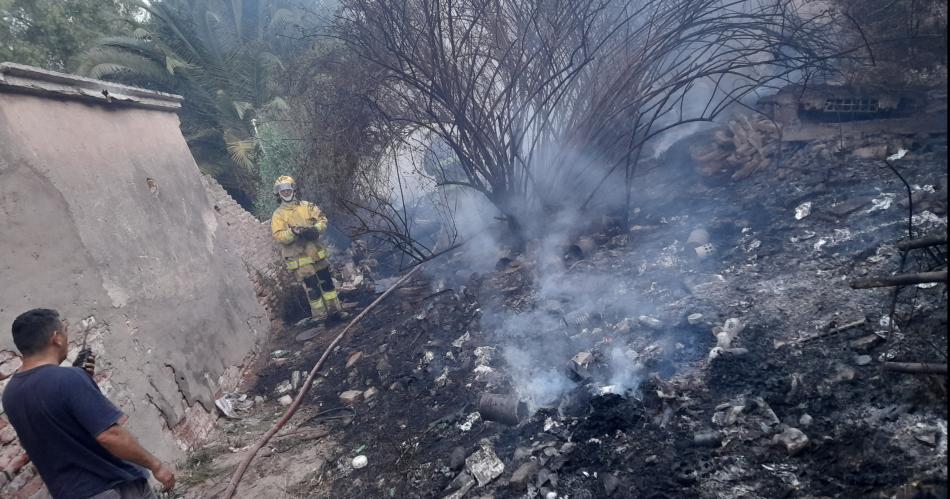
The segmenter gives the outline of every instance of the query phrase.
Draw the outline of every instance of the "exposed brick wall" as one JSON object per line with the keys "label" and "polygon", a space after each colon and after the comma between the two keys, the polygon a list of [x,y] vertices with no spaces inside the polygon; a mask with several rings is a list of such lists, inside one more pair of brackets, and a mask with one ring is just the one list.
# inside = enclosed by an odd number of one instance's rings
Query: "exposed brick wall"
{"label": "exposed brick wall", "polygon": [[[5,498],[24,499],[31,498],[36,499],[49,497],[42,480],[29,460],[28,456],[20,446],[15,432],[5,415],[0,415],[0,497]],[[12,375],[21,365],[20,358],[14,352],[6,351],[0,351],[0,395]]]}
{"label": "exposed brick wall", "polygon": [[271,236],[269,220],[262,222],[241,207],[212,177],[205,175],[204,180],[220,224],[218,232],[231,240],[229,247],[237,249],[240,258],[244,261],[260,301],[268,313],[274,331],[282,327],[278,305],[278,298],[273,287],[275,281],[286,278],[279,269],[280,256]]}

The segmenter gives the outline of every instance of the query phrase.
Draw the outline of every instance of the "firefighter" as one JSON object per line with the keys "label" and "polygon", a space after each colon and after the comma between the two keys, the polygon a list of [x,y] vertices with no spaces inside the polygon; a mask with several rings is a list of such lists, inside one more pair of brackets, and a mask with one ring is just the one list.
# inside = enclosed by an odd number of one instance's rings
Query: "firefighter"
{"label": "firefighter", "polygon": [[344,316],[334,283],[330,272],[327,249],[319,242],[319,235],[327,230],[327,218],[315,204],[299,199],[296,183],[292,177],[280,176],[274,183],[274,192],[281,204],[274,212],[271,219],[272,237],[279,243],[282,256],[288,268],[305,287],[313,319],[338,319]]}

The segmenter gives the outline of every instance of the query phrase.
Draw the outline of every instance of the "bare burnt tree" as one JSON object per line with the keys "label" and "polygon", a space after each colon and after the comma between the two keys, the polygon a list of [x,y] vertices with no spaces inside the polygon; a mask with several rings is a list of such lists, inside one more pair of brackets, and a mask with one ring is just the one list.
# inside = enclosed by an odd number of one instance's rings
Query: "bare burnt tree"
{"label": "bare burnt tree", "polygon": [[847,82],[892,88],[909,87],[946,86],[947,48],[947,21],[948,11],[947,2],[938,0],[833,0],[829,2],[831,15],[837,18],[841,38],[848,40],[849,44],[862,47],[865,54],[858,65],[842,68]]}
{"label": "bare burnt tree", "polygon": [[[352,180],[354,195],[340,201],[349,216],[351,233],[355,238],[364,236],[384,242],[410,259],[411,263],[420,263],[434,257],[457,243],[459,234],[454,222],[457,207],[445,189],[436,188],[438,181],[432,174],[432,164],[428,171],[422,163],[428,158],[438,156],[431,147],[434,143],[412,134],[405,136],[394,136],[393,144],[381,160],[362,168]],[[407,262],[403,260],[398,265],[401,270]]]}
{"label": "bare burnt tree", "polygon": [[339,35],[361,56],[383,69],[383,80],[374,99],[380,111],[392,125],[427,131],[450,146],[464,175],[462,179],[440,179],[441,185],[461,185],[481,192],[506,215],[513,228],[522,229],[523,222],[567,209],[624,207],[624,199],[633,188],[636,159],[649,139],[682,123],[711,120],[740,99],[779,80],[825,67],[840,52],[827,25],[828,15],[805,16],[785,1],[757,2],[709,0],[460,0],[346,0],[338,25]]}

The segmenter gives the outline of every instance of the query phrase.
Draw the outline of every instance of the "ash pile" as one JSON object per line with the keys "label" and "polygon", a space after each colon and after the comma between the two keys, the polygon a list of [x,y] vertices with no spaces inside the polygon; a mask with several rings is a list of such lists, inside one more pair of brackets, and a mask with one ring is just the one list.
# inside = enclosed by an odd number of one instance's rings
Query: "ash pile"
{"label": "ash pile", "polygon": [[[917,283],[900,288],[853,289],[855,281],[900,273],[946,271],[946,244],[912,254],[900,249],[911,225],[915,238],[946,233],[946,133],[914,137],[881,138],[909,151],[892,164],[907,181],[912,195],[876,153],[843,150],[835,140],[777,144],[764,151],[771,160],[735,178],[731,169],[715,173],[691,160],[690,138],[646,164],[627,227],[606,218],[578,232],[567,231],[474,268],[464,246],[392,296],[334,354],[306,402],[316,414],[347,407],[324,465],[292,489],[303,496],[360,497],[944,497],[947,489],[946,375],[888,371],[889,363],[946,364],[946,283]],[[297,371],[307,371],[322,351],[316,337],[294,354],[265,368],[253,394],[270,401]]]}

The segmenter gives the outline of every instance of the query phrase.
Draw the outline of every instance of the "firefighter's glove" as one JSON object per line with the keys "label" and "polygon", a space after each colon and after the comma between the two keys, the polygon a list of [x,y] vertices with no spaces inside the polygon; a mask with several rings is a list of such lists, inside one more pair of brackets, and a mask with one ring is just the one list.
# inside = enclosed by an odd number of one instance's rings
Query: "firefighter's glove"
{"label": "firefighter's glove", "polygon": [[313,227],[305,227],[301,229],[299,235],[302,239],[310,241],[316,241],[319,237],[319,232]]}

